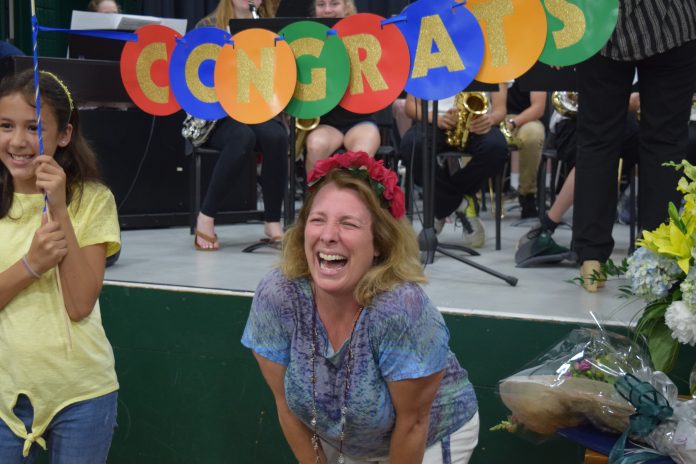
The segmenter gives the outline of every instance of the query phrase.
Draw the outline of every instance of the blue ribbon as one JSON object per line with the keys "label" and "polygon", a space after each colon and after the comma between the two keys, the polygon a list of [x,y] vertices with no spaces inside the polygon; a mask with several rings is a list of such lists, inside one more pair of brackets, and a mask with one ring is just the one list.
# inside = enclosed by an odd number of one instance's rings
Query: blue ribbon
{"label": "blue ribbon", "polygon": [[673,415],[673,410],[669,405],[665,397],[655,390],[653,386],[646,382],[642,382],[630,373],[618,379],[614,386],[619,394],[636,408],[635,413],[631,415],[629,425],[626,431],[622,434],[614,445],[609,456],[609,464],[633,464],[648,461],[662,454],[655,451],[645,451],[626,453],[625,446],[630,433],[642,437],[648,435],[663,421]]}
{"label": "blue ribbon", "polygon": [[68,33],[78,35],[109,39],[138,42],[138,35],[131,32],[127,32],[108,30],[77,30],[42,26],[38,26],[38,30],[45,32],[55,32]]}

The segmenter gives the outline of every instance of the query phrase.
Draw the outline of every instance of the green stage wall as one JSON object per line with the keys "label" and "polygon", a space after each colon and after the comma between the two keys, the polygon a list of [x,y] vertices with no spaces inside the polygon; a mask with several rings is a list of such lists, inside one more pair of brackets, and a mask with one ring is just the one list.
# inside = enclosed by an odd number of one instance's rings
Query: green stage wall
{"label": "green stage wall", "polygon": [[[106,285],[103,291],[101,303],[104,325],[114,349],[120,386],[118,427],[108,462],[122,464],[264,464],[293,463],[293,458],[279,428],[272,397],[250,352],[239,343],[252,299],[244,296],[217,295],[114,286]],[[496,395],[498,380],[512,374],[575,327],[569,324],[472,316],[445,315],[445,319],[451,333],[451,346],[463,366],[468,369],[479,399],[482,424],[480,442],[472,460],[472,464],[525,463],[546,464],[580,464],[584,450],[560,438],[538,446],[505,432],[489,432],[488,428],[506,417],[506,410]],[[686,378],[686,366],[681,366],[676,375]]]}

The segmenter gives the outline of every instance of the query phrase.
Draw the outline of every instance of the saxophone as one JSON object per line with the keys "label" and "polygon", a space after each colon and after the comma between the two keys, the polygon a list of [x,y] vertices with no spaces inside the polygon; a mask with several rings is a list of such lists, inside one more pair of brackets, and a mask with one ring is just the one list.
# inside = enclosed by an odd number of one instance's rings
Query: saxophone
{"label": "saxophone", "polygon": [[458,110],[457,123],[455,127],[446,131],[446,140],[447,144],[459,150],[464,151],[468,142],[469,128],[472,120],[477,116],[488,113],[489,103],[487,95],[483,92],[460,92],[455,97],[455,106]]}
{"label": "saxophone", "polygon": [[[210,135],[215,127],[218,120],[207,120],[195,117],[188,113],[186,113],[186,117],[183,123],[181,134],[186,139],[190,141],[193,146],[198,147],[206,143]],[[248,5],[252,18],[257,20],[259,17],[254,0],[249,0]]]}
{"label": "saxophone", "polygon": [[510,150],[515,150],[519,149],[520,144],[520,140],[516,135],[515,130],[510,130],[505,119],[499,123],[499,127],[500,131],[504,136]]}
{"label": "saxophone", "polygon": [[574,117],[577,115],[578,107],[578,93],[573,91],[554,91],[552,94],[551,101],[554,108],[559,114],[565,117]]}
{"label": "saxophone", "polygon": [[193,146],[198,147],[202,145],[207,141],[217,122],[217,120],[207,120],[195,117],[188,113],[186,113],[186,117],[183,123],[181,134],[185,139],[189,140]]}

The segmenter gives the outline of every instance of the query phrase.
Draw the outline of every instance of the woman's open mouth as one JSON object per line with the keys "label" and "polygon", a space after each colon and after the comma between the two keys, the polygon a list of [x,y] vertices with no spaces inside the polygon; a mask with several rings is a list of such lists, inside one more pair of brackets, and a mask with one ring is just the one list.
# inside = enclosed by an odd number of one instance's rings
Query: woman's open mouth
{"label": "woman's open mouth", "polygon": [[330,254],[319,252],[317,255],[321,270],[325,270],[334,271],[339,270],[345,267],[347,263],[348,259],[342,255],[334,254]]}

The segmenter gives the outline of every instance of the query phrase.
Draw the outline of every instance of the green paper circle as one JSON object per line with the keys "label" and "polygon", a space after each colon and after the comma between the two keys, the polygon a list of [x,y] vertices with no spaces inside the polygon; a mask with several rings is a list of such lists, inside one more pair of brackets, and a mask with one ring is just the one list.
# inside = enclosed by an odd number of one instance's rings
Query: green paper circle
{"label": "green paper circle", "polygon": [[[543,5],[547,15],[547,38],[545,47],[538,60],[552,66],[568,66],[584,61],[598,52],[606,43],[615,29],[618,17],[619,0],[543,0]],[[585,31],[581,38],[570,45],[565,45],[557,40],[554,33],[559,34],[565,28],[581,27],[583,16],[577,12],[584,14],[585,24]],[[564,11],[568,14],[567,24],[551,13],[560,10]]]}
{"label": "green paper circle", "polygon": [[296,57],[297,67],[297,82],[307,84],[312,82],[312,70],[322,68],[326,70],[326,93],[323,99],[311,101],[301,101],[294,97],[290,101],[285,110],[289,114],[297,118],[314,118],[325,114],[338,105],[346,92],[350,76],[350,62],[345,46],[337,34],[327,34],[329,28],[320,23],[309,21],[300,21],[288,25],[279,32],[291,46],[294,41],[303,38],[309,38],[321,40],[324,44],[318,57],[307,54]]}

